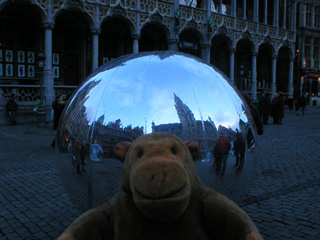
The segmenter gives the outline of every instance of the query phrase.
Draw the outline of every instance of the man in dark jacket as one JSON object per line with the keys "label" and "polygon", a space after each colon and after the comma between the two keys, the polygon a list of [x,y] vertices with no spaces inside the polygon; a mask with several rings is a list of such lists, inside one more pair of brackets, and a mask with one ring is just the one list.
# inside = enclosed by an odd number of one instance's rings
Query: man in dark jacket
{"label": "man in dark jacket", "polygon": [[10,97],[10,98],[6,105],[6,108],[8,112],[9,118],[9,120],[12,125],[15,125],[16,123],[16,115],[17,107],[17,103],[15,102],[13,97]]}

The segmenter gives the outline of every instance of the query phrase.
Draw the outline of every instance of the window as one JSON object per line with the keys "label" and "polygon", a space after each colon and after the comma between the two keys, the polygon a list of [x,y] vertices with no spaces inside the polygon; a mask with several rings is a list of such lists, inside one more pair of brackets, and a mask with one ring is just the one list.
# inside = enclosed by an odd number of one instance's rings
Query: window
{"label": "window", "polygon": [[320,29],[320,6],[316,6],[315,9],[315,21],[314,25],[316,29],[317,28]]}
{"label": "window", "polygon": [[312,5],[310,4],[306,4],[306,16],[305,14],[306,18],[306,26],[311,27],[312,25]]}
{"label": "window", "polygon": [[304,52],[305,62],[303,63],[304,65],[304,67],[310,67],[310,63],[311,51],[311,38],[310,36],[306,36],[305,39]]}
{"label": "window", "polygon": [[319,52],[320,42],[320,38],[315,38],[314,41],[314,53],[313,55],[315,59],[319,59],[320,57]]}
{"label": "window", "polygon": [[315,68],[319,69],[319,65],[320,53],[319,49],[320,47],[320,38],[315,38],[314,41],[313,49],[314,65]]}

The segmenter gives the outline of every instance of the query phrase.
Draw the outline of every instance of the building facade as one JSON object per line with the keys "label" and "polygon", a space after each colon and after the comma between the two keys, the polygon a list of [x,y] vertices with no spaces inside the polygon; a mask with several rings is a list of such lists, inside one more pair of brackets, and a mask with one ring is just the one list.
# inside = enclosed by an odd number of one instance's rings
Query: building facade
{"label": "building facade", "polygon": [[[293,95],[295,85],[299,88],[298,79],[293,78],[295,54],[296,24],[297,1],[283,0],[268,1],[263,0],[106,0],[0,0],[0,125],[7,121],[5,115],[5,103],[12,94],[19,104],[19,112],[24,122],[35,120],[32,110],[41,91],[41,80],[44,80],[45,97],[48,111],[56,95],[62,91],[72,91],[94,70],[105,63],[122,55],[146,51],[171,50],[184,52],[197,56],[214,65],[227,75],[240,91],[249,93],[252,99],[256,99],[262,91],[273,94],[279,91]],[[44,71],[39,71],[37,55],[42,52],[46,56]]]}
{"label": "building facade", "polygon": [[307,95],[310,102],[312,105],[312,100],[316,100],[316,104],[319,104],[320,90],[320,1],[312,0],[314,1],[303,1],[297,4],[297,13],[296,48],[295,73],[298,79],[296,82],[298,83],[296,95],[300,95],[303,94]]}

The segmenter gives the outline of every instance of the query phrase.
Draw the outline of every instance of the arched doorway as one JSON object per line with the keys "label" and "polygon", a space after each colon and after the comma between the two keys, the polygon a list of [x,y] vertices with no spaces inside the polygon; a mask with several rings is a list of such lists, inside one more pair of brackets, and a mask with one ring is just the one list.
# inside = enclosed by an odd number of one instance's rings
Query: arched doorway
{"label": "arched doorway", "polygon": [[76,86],[80,84],[83,79],[92,71],[92,43],[91,36],[89,32],[89,23],[84,14],[79,11],[75,11],[65,11],[59,14],[56,19],[53,31],[53,72],[54,84],[57,85]]}
{"label": "arched doorway", "polygon": [[[44,49],[44,45],[42,41],[43,37],[41,29],[41,17],[36,8],[29,4],[19,3],[11,3],[2,9],[0,15],[0,84],[21,85],[40,85],[40,82],[37,67],[37,54]],[[29,99],[18,99],[24,101],[29,100],[33,100],[31,95]]]}
{"label": "arched doorway", "polygon": [[215,66],[219,69],[225,74],[230,77],[230,43],[231,45],[230,39],[225,36],[220,34],[221,35],[217,35],[212,39],[211,44],[211,46],[210,63]]}
{"label": "arched doorway", "polygon": [[179,36],[179,45],[178,50],[181,52],[187,53],[198,57],[201,57],[201,50],[199,45],[200,43],[199,37],[198,35],[199,33],[195,30],[187,29],[189,30],[184,30]]}
{"label": "arched doorway", "polygon": [[237,43],[235,57],[235,64],[236,68],[235,71],[235,84],[240,91],[245,92],[251,92],[252,70],[251,72],[252,66],[252,44],[249,40],[245,39],[242,39]]}
{"label": "arched doorway", "polygon": [[281,47],[278,53],[277,63],[276,74],[276,87],[277,91],[287,93],[288,91],[289,77],[290,61],[290,57],[291,53],[290,49],[286,47]]}
{"label": "arched doorway", "polygon": [[272,46],[268,43],[263,43],[259,48],[257,58],[257,91],[266,92],[270,92],[271,90],[272,76],[272,58],[273,50]]}
{"label": "arched doorway", "polygon": [[123,18],[117,17],[110,17],[103,22],[101,26],[101,32],[99,36],[99,65],[104,64],[113,59],[123,55],[129,54],[133,52],[133,41],[131,36],[130,25]]}
{"label": "arched doorway", "polygon": [[143,28],[141,32],[141,37],[139,41],[139,52],[150,51],[168,50],[168,46],[167,42],[166,33],[160,24],[153,23],[149,24],[144,27]]}

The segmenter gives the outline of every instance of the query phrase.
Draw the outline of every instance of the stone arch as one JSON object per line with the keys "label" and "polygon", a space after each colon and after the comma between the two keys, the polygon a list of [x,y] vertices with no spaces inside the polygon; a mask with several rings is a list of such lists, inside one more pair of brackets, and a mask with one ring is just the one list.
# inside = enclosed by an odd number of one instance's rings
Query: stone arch
{"label": "stone arch", "polygon": [[157,22],[150,22],[142,26],[139,43],[139,52],[148,51],[168,50],[168,46],[167,39],[169,38],[170,34],[168,29],[164,26]]}
{"label": "stone arch", "polygon": [[286,46],[284,46],[279,49],[277,58],[276,77],[277,81],[276,82],[276,87],[277,91],[282,92],[288,92],[289,83],[290,69],[290,61],[292,54],[292,53],[291,49]]}
{"label": "stone arch", "polygon": [[101,31],[99,35],[99,65],[104,64],[109,61],[120,56],[128,54],[133,52],[133,42],[132,35],[133,31],[133,26],[131,22],[119,15],[113,15],[105,18],[100,27]]}
{"label": "stone arch", "polygon": [[[92,70],[92,41],[90,29],[93,25],[93,23],[90,19],[89,15],[78,10],[80,9],[72,8],[69,10],[61,10],[55,16],[55,23],[52,35],[53,41],[53,59],[57,56],[58,61],[53,60],[53,72],[55,84],[59,85],[78,86]],[[57,73],[56,69],[60,69]]]}
{"label": "stone arch", "polygon": [[128,25],[131,33],[137,33],[136,28],[136,26],[134,22],[124,14],[114,13],[111,12],[111,14],[105,15],[102,19],[101,17],[100,26],[101,29],[101,25],[106,21],[111,18],[115,18],[120,19]]}
{"label": "stone arch", "polygon": [[215,66],[228,76],[230,77],[230,51],[232,44],[232,43],[231,39],[224,34],[219,34],[214,36],[211,40],[211,45],[210,54],[211,60],[210,58],[210,63]]}
{"label": "stone arch", "polygon": [[272,76],[272,63],[273,59],[275,56],[275,50],[273,46],[268,42],[265,42],[260,45],[258,49],[257,62],[257,91],[266,92],[271,92]]}
{"label": "stone arch", "polygon": [[29,9],[31,9],[35,10],[41,17],[42,22],[45,22],[46,18],[46,14],[43,8],[40,7],[36,4],[32,2],[34,1],[27,0],[18,2],[14,2],[11,0],[3,0],[3,1],[0,5],[0,15],[2,11],[2,10],[9,6],[9,7],[13,5],[19,7],[19,6],[23,6],[24,10],[27,11],[29,7]]}
{"label": "stone arch", "polygon": [[235,62],[235,84],[240,91],[245,92],[250,92],[251,90],[252,72],[252,57],[254,49],[254,44],[247,38],[242,38],[236,43]]}
{"label": "stone arch", "polygon": [[[37,73],[37,54],[41,51],[43,52],[44,48],[42,23],[44,18],[43,12],[40,8],[33,4],[29,4],[26,0],[25,2],[7,2],[1,5],[0,20],[0,40],[3,57],[3,80],[0,76],[0,83],[12,84],[16,85],[20,84],[27,85],[36,85],[40,84],[40,77]],[[30,101],[36,97],[34,96],[30,96]],[[19,101],[23,99],[19,95]],[[35,92],[31,94],[36,94]]]}
{"label": "stone arch", "polygon": [[201,57],[201,53],[200,44],[203,43],[203,38],[201,33],[195,29],[193,28],[187,28],[180,32],[179,37],[179,45],[178,50],[182,52],[186,53],[199,57]]}
{"label": "stone arch", "polygon": [[84,8],[75,7],[75,6],[64,5],[64,7],[55,12],[54,17],[53,15],[54,21],[62,14],[70,12],[75,13],[82,16],[82,18],[86,19],[86,20],[89,24],[89,28],[94,28],[94,21],[92,17],[89,13],[84,10]]}

